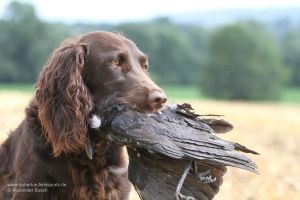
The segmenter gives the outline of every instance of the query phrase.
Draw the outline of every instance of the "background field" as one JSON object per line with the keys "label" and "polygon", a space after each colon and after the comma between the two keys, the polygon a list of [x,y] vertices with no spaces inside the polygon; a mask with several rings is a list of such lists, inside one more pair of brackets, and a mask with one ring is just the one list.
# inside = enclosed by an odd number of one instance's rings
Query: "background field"
{"label": "background field", "polygon": [[[203,95],[200,88],[195,86],[173,85],[174,86],[166,85],[159,85],[163,88],[167,95],[169,99],[169,101],[186,100],[207,99],[209,99]],[[0,86],[0,92],[1,94],[10,93],[12,92],[17,93],[28,94],[33,93],[34,89],[34,88],[33,84],[21,84],[17,83],[13,84],[11,83],[7,84],[1,83]],[[295,88],[291,87],[289,88],[285,88],[282,93],[281,98],[277,101],[280,102],[298,104],[300,105],[300,88]]]}
{"label": "background field", "polygon": [[[195,108],[198,113],[205,114],[212,113],[225,115],[225,119],[234,124],[235,128],[232,132],[225,135],[219,135],[223,138],[241,143],[261,153],[261,156],[251,156],[258,164],[260,175],[253,174],[248,172],[237,169],[229,169],[220,192],[215,199],[218,200],[296,200],[300,199],[300,150],[298,147],[300,140],[300,104],[288,103],[261,103],[231,102],[195,99],[198,95],[194,93],[192,88],[186,88],[182,87],[176,90],[170,86],[167,91],[172,98],[169,102],[190,102]],[[32,90],[28,86],[19,91],[20,87],[12,87],[8,90],[0,89],[0,96],[1,101],[0,108],[0,142],[6,138],[9,131],[14,129],[24,117],[24,109],[28,103],[32,95]],[[134,194],[132,199],[138,199]]]}

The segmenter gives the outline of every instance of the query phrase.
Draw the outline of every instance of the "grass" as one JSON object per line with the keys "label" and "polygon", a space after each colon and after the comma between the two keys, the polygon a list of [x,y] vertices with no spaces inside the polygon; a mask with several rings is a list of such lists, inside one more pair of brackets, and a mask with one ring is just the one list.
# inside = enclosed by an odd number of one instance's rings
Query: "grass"
{"label": "grass", "polygon": [[[203,95],[198,87],[194,86],[179,86],[175,85],[175,86],[162,85],[161,87],[164,89],[169,99],[174,100],[186,100],[205,99],[209,99]],[[34,84],[0,84],[0,92],[15,92],[28,93],[32,94],[34,90],[33,85]],[[291,103],[295,103],[300,104],[300,88],[287,88],[283,91],[281,99],[278,101],[282,102]]]}
{"label": "grass", "polygon": [[300,88],[289,88],[285,89],[282,95],[282,101],[287,102],[296,103],[300,103]]}
{"label": "grass", "polygon": [[[182,100],[186,100],[205,99],[210,99],[204,95],[198,87],[194,86],[165,86],[163,85],[162,87],[165,91],[169,99]],[[283,90],[281,98],[277,102],[289,103],[293,103],[300,104],[300,88],[287,88]]]}
{"label": "grass", "polygon": [[29,93],[33,93],[34,90],[33,85],[33,84],[24,83],[24,84],[17,83],[16,85],[15,83],[9,84],[5,84],[1,83],[0,86],[0,92],[14,92]]}
{"label": "grass", "polygon": [[[214,101],[213,100],[186,100],[191,103],[198,113],[203,114],[212,113],[225,115],[225,119],[231,122],[236,127],[231,133],[220,135],[222,138],[240,143],[259,152],[262,155],[250,157],[258,164],[260,175],[253,174],[239,169],[229,168],[219,193],[214,200],[296,200],[300,199],[300,167],[299,163],[300,151],[299,145],[300,137],[300,126],[299,122],[300,110],[300,104],[288,104],[264,102],[264,103]],[[0,107],[0,143],[6,138],[9,131],[15,129],[24,117],[24,109],[27,105],[32,95],[31,92],[23,93],[25,92],[10,91],[12,92],[1,92],[0,95],[1,102]],[[190,91],[181,88],[185,95],[188,95]],[[131,200],[138,200],[137,196],[134,194]],[[187,96],[181,95],[177,97],[187,98]]]}
{"label": "grass", "polygon": [[161,87],[163,88],[166,93],[167,97],[171,99],[183,99],[181,100],[190,99],[195,99],[204,98],[204,97],[200,90],[195,86],[166,86],[162,85]]}

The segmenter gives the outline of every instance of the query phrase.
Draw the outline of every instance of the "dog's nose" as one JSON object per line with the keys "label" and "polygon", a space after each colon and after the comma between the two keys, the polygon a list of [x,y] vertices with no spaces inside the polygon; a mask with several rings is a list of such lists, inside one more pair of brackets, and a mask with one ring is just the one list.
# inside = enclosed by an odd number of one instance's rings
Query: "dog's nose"
{"label": "dog's nose", "polygon": [[162,91],[155,91],[151,93],[150,92],[149,98],[149,102],[152,109],[156,110],[162,107],[167,100],[167,98],[164,92]]}

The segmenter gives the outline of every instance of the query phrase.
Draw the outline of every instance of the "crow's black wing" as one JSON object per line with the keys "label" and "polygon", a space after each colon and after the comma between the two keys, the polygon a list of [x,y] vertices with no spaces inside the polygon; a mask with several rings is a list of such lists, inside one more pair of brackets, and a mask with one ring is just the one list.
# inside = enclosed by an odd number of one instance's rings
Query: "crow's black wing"
{"label": "crow's black wing", "polygon": [[216,136],[211,128],[207,125],[198,120],[183,116],[177,113],[172,109],[165,109],[159,113],[154,113],[150,114],[142,113],[129,109],[126,111],[121,113],[112,120],[111,125],[113,132],[110,136],[115,142],[119,140],[124,143],[129,144],[134,147],[140,148],[166,156],[170,158],[178,159],[185,158],[183,159],[197,160],[203,163],[217,165],[238,167],[244,169],[254,172],[256,172],[257,168],[254,162],[250,159],[237,151],[240,150],[245,152],[256,153],[243,146],[245,148],[240,148],[241,145],[220,139]]}
{"label": "crow's black wing", "polygon": [[170,139],[170,135],[168,136],[163,128],[160,124],[164,123],[163,119],[160,123],[155,120],[162,118],[156,118],[151,115],[151,116],[144,113],[140,113],[132,110],[128,110],[115,117],[111,123],[112,132],[107,135],[108,139],[114,142],[118,142],[124,145],[124,144],[146,149],[150,152],[155,152],[166,156],[172,158],[179,159],[184,157],[184,153],[180,147],[176,145],[174,140]]}
{"label": "crow's black wing", "polygon": [[226,141],[219,138],[214,134],[214,131],[221,132],[227,131],[232,129],[232,125],[223,121],[212,119],[199,119],[197,115],[189,111],[186,112],[185,107],[180,107],[181,110],[168,108],[159,113],[146,114],[134,111],[121,105],[116,105],[111,107],[102,115],[108,122],[108,128],[103,128],[103,136],[112,142],[127,146],[129,157],[129,178],[135,187],[139,191],[140,197],[144,200],[170,200],[174,198],[175,191],[182,174],[186,167],[192,160],[197,162],[198,172],[204,172],[210,169],[210,174],[215,181],[207,183],[203,183],[192,171],[188,173],[181,190],[182,194],[193,197],[197,200],[208,200],[213,198],[219,189],[226,171],[226,166],[233,166],[256,172],[256,165],[248,158],[237,152],[257,153],[239,144]]}

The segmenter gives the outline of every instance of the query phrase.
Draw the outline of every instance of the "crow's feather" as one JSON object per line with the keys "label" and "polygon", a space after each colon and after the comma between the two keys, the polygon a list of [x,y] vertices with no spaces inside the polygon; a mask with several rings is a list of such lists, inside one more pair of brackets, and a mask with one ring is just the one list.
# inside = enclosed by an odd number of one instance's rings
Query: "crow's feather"
{"label": "crow's feather", "polygon": [[177,184],[186,165],[192,161],[196,161],[199,170],[205,171],[210,170],[210,175],[217,180],[206,184],[201,182],[197,176],[193,175],[191,170],[183,186],[182,192],[189,196],[199,200],[212,199],[219,189],[226,171],[226,166],[230,166],[248,170],[252,172],[257,172],[257,166],[252,160],[239,152],[240,151],[247,153],[257,154],[255,151],[251,150],[240,144],[224,140],[218,137],[215,133],[216,126],[219,132],[225,132],[234,128],[231,124],[223,120],[215,119],[201,119],[201,115],[195,114],[192,110],[189,104],[177,106],[167,107],[159,112],[153,113],[141,113],[123,105],[115,104],[101,108],[101,114],[106,121],[106,126],[102,128],[105,137],[111,142],[127,146],[130,161],[129,168],[129,179],[138,190],[143,200],[160,199],[174,199],[174,194]]}

